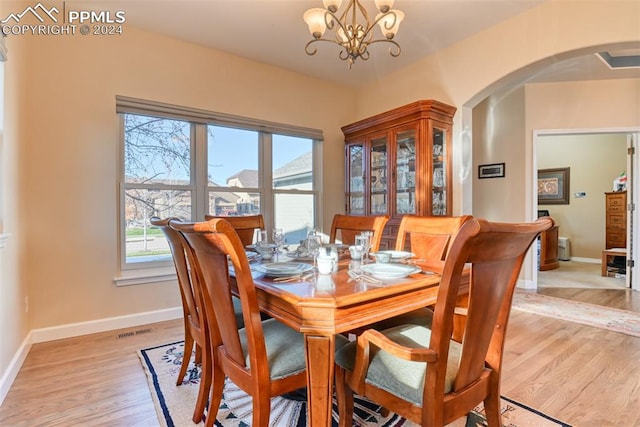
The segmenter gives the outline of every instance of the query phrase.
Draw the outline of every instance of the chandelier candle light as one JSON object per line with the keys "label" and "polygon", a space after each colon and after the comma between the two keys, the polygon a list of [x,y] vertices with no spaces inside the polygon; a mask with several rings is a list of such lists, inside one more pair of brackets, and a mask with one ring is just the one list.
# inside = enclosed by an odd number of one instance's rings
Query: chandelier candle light
{"label": "chandelier candle light", "polygon": [[[323,0],[324,8],[313,8],[306,11],[303,17],[314,39],[307,43],[305,50],[308,55],[313,55],[317,52],[317,48],[311,45],[319,41],[328,41],[339,45],[343,48],[339,53],[339,59],[348,61],[349,69],[356,59],[368,60],[370,55],[368,48],[370,44],[383,42],[390,43],[389,54],[393,57],[399,56],[401,52],[399,44],[393,40],[404,17],[404,13],[398,10],[391,9],[395,0],[373,0],[379,12],[372,24],[366,10],[359,0],[349,0],[343,12],[338,16],[338,10],[342,4],[342,0]],[[376,23],[380,27],[383,38],[374,39],[374,30]],[[334,38],[322,38],[327,29],[332,30],[336,28]],[[359,20],[358,11],[361,16]]]}

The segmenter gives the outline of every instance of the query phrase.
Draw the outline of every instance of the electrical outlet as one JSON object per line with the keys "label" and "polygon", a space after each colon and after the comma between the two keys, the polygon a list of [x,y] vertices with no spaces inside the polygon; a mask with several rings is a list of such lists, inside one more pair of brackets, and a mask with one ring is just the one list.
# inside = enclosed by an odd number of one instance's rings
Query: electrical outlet
{"label": "electrical outlet", "polygon": [[29,311],[29,298],[30,297],[26,296],[24,301],[25,303],[25,313]]}

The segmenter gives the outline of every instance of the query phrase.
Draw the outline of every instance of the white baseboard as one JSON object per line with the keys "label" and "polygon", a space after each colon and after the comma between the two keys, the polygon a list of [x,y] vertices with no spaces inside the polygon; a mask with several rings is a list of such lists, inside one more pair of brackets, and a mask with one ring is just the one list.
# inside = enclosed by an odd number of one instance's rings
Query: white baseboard
{"label": "white baseboard", "polygon": [[532,280],[523,280],[521,279],[517,281],[516,287],[522,289],[536,289]]}
{"label": "white baseboard", "polygon": [[153,323],[157,322],[182,318],[183,312],[181,307],[173,308],[135,314],[95,320],[86,322],[81,322],[46,328],[35,329],[31,331],[32,337],[32,343],[37,343],[101,332]]}
{"label": "white baseboard", "polygon": [[29,332],[23,341],[0,379],[0,406],[1,406],[7,394],[26,358],[32,346],[31,337],[31,332]]}
{"label": "white baseboard", "polygon": [[46,328],[33,329],[28,333],[0,379],[0,405],[1,405],[25,360],[33,344],[43,342],[101,332],[149,324],[169,320],[179,319],[183,317],[182,306],[160,310],[133,314],[89,321],[69,324]]}
{"label": "white baseboard", "polygon": [[589,258],[577,257],[571,257],[570,260],[571,261],[588,263],[601,264],[602,260],[598,258],[598,259]]}

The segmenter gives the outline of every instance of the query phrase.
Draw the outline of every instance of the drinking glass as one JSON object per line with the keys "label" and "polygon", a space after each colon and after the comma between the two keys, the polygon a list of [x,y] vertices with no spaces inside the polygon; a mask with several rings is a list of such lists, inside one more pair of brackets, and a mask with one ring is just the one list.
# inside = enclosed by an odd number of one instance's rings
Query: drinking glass
{"label": "drinking glass", "polygon": [[362,241],[362,264],[364,264],[365,260],[369,260],[368,259],[369,252],[372,246],[373,240],[373,232],[369,231],[365,231],[360,234],[361,237],[362,235],[361,243]]}
{"label": "drinking glass", "polygon": [[322,244],[321,240],[321,236],[314,232],[310,232],[307,237],[306,242],[306,246],[308,253],[312,255],[314,263],[314,271],[317,266],[317,258]]}
{"label": "drinking glass", "polygon": [[361,267],[364,264],[365,254],[368,243],[367,243],[369,239],[365,234],[358,234],[355,238],[355,243],[356,251],[360,252],[360,263]]}
{"label": "drinking glass", "polygon": [[269,244],[268,238],[268,234],[266,230],[259,230],[256,236],[256,251],[261,254],[262,258],[267,260],[271,258],[273,254]]}
{"label": "drinking glass", "polygon": [[276,251],[278,254],[281,253],[281,248],[285,241],[285,238],[284,233],[282,228],[274,228],[272,233],[272,237],[273,241],[276,245]]}
{"label": "drinking glass", "polygon": [[268,234],[266,230],[258,230],[257,234],[256,235],[256,246],[263,246],[268,245]]}

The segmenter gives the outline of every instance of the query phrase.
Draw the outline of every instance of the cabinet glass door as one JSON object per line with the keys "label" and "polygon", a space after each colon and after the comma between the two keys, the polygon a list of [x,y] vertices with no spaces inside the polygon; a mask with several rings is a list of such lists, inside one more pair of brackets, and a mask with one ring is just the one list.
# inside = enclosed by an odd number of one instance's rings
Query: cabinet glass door
{"label": "cabinet glass door", "polygon": [[396,134],[396,214],[416,214],[416,204],[415,200],[416,196],[415,180],[416,170],[416,157],[415,153],[416,147],[416,133],[415,129],[404,131]]}
{"label": "cabinet glass door", "polygon": [[387,185],[387,138],[385,137],[371,139],[370,150],[371,173],[370,180],[370,206],[371,214],[387,214],[387,198],[388,194]]}
{"label": "cabinet glass door", "polygon": [[432,163],[433,167],[432,188],[432,215],[447,215],[448,206],[447,205],[447,191],[450,191],[447,187],[447,159],[446,130],[435,128],[432,129]]}
{"label": "cabinet glass door", "polygon": [[347,205],[349,214],[360,215],[365,214],[364,205],[364,149],[362,144],[348,145],[348,174]]}

